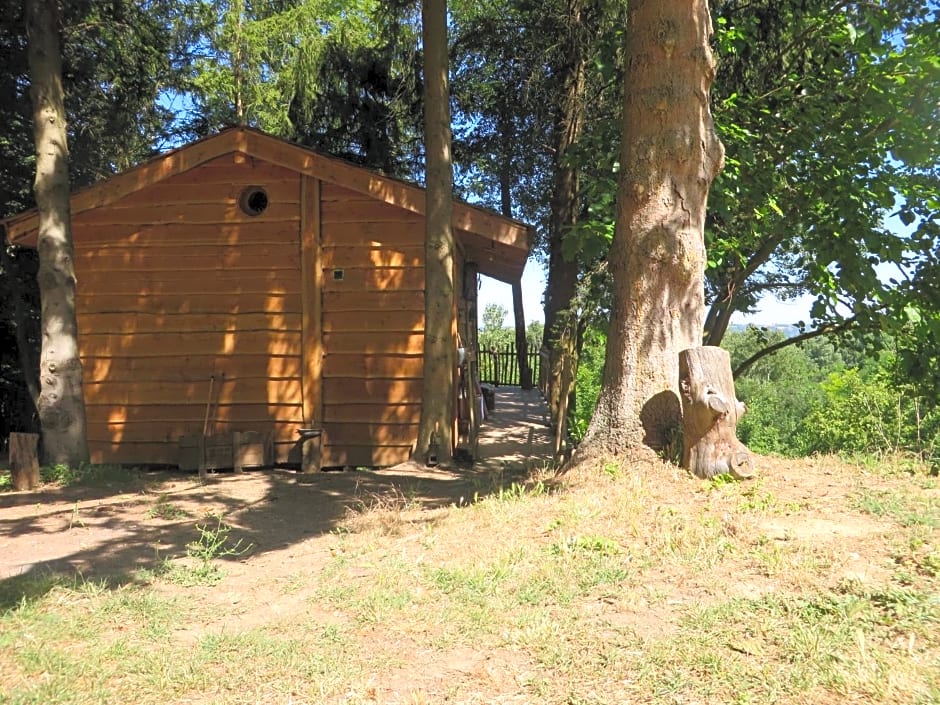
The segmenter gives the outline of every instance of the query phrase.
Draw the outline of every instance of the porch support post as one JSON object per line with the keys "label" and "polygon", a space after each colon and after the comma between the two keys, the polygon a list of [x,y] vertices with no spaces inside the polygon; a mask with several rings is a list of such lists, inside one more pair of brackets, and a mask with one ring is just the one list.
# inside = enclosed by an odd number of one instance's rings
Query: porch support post
{"label": "porch support post", "polygon": [[[322,427],[323,419],[322,375],[323,350],[322,345],[322,265],[320,251],[321,236],[320,179],[304,175],[301,179],[301,266],[302,288],[302,385],[304,426],[308,428]],[[320,471],[320,436],[303,440],[302,471],[307,473]]]}
{"label": "porch support post", "polygon": [[521,286],[521,280],[517,280],[512,283],[513,311],[514,316],[516,349],[520,376],[520,386],[525,390],[531,389],[533,385],[531,368],[529,367],[525,323]]}

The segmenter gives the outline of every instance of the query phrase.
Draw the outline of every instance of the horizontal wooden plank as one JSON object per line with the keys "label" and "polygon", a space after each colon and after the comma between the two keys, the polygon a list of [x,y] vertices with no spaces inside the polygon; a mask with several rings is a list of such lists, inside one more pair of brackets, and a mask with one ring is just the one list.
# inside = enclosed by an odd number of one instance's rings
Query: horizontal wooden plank
{"label": "horizontal wooden plank", "polygon": [[323,348],[326,354],[351,353],[370,354],[418,354],[423,352],[424,339],[423,332],[401,332],[391,335],[387,332],[378,332],[374,331],[362,332],[337,331],[333,332],[326,331],[323,336]]}
{"label": "horizontal wooden plank", "polygon": [[96,313],[88,312],[81,316],[80,330],[85,333],[128,335],[137,333],[218,332],[238,334],[244,332],[294,333],[299,335],[301,330],[300,313],[150,313],[144,312]]}
{"label": "horizontal wooden plank", "polygon": [[337,422],[324,425],[323,445],[329,446],[384,445],[411,445],[416,441],[418,434],[418,424],[369,423]]}
{"label": "horizontal wooden plank", "polygon": [[139,278],[127,273],[113,274],[110,284],[104,271],[81,275],[76,305],[78,312],[136,311],[156,313],[213,312],[301,312],[300,279],[290,272],[279,280],[244,275],[237,272],[218,273],[227,276],[197,276],[190,273],[153,272],[139,273]]}
{"label": "horizontal wooden plank", "polygon": [[[137,167],[73,194],[71,200],[71,210],[73,223],[83,212],[109,204],[129,194],[189,170],[218,157],[237,151],[240,140],[237,131],[227,131],[208,139],[198,141],[155,158]],[[7,225],[7,236],[13,239],[24,237],[25,242],[31,242],[28,233],[35,232],[38,227],[38,215],[36,211],[31,211],[16,219],[15,223]],[[36,239],[32,238],[31,246],[35,246]]]}
{"label": "horizontal wooden plank", "polygon": [[[231,294],[195,292],[182,294],[164,294],[157,290],[143,295],[129,294],[100,294],[84,292],[78,297],[76,309],[79,316],[101,313],[172,315],[194,314],[224,316],[247,315],[292,316],[300,314],[302,307],[299,292],[288,295],[274,295],[262,292],[243,293],[237,291]],[[169,285],[160,288],[171,289]]]}
{"label": "horizontal wooden plank", "polygon": [[402,379],[420,379],[423,374],[423,355],[372,355],[327,353],[324,358],[323,365],[323,378],[332,377]]}
{"label": "horizontal wooden plank", "polygon": [[83,250],[77,251],[75,257],[76,268],[80,274],[95,271],[101,272],[154,271],[190,271],[211,272],[215,270],[248,269],[281,269],[299,272],[298,246],[294,244],[288,247],[281,247],[274,245],[247,245],[208,247],[195,253],[188,253],[184,256],[173,248],[160,248],[156,250],[114,249],[105,251]]}
{"label": "horizontal wooden plank", "polygon": [[81,357],[147,356],[162,353],[179,356],[206,354],[222,355],[234,353],[248,355],[266,354],[284,356],[299,356],[301,352],[300,336],[250,332],[238,334],[222,333],[138,333],[132,336],[96,335],[82,332],[80,328],[79,341]]}
{"label": "horizontal wooden plank", "polygon": [[239,153],[231,153],[203,163],[198,167],[166,179],[163,183],[191,185],[200,185],[215,183],[230,183],[237,180],[238,183],[253,184],[257,183],[263,185],[265,181],[299,179],[299,175],[296,171]]}
{"label": "horizontal wooden plank", "polygon": [[332,201],[369,201],[374,200],[372,196],[340,186],[340,185],[324,181],[321,185],[321,199],[323,202]]}
{"label": "horizontal wooden plank", "polygon": [[171,223],[156,225],[124,224],[109,224],[83,225],[77,222],[73,227],[73,237],[76,251],[91,248],[103,249],[161,243],[198,246],[207,245],[275,244],[286,245],[299,240],[299,224],[294,222],[269,222],[256,220],[239,223],[217,223],[209,224]]}
{"label": "horizontal wooden plank", "polygon": [[421,404],[416,402],[404,404],[394,404],[386,403],[382,404],[368,403],[351,404],[342,402],[325,404],[323,423],[325,425],[337,422],[395,423],[404,424],[417,424],[420,420]]}
{"label": "horizontal wooden plank", "polygon": [[[160,423],[178,422],[188,424],[196,422],[200,433],[205,420],[206,398],[199,401],[169,404],[125,405],[106,405],[87,403],[86,414],[89,424]],[[212,419],[215,424],[235,425],[242,424],[277,423],[293,424],[300,427],[304,422],[301,404],[252,404],[239,403],[212,406]]]}
{"label": "horizontal wooden plank", "polygon": [[327,378],[323,380],[324,393],[324,404],[356,403],[383,404],[389,404],[420,403],[422,399],[422,391],[423,385],[421,380],[393,380],[371,379],[337,378]]}
{"label": "horizontal wooden plank", "polygon": [[[209,381],[189,382],[151,382],[147,381],[131,382],[117,382],[104,381],[83,384],[87,403],[101,405],[149,404],[170,404],[186,402],[209,402]],[[226,380],[215,384],[213,391],[214,402],[221,404],[282,404],[295,405],[301,403],[301,387],[298,380]]]}
{"label": "horizontal wooden plank", "polygon": [[342,446],[325,446],[321,452],[321,466],[325,468],[330,467],[388,467],[407,461],[411,455],[411,445],[402,446],[368,446],[364,447]]}
{"label": "horizontal wooden plank", "polygon": [[301,363],[299,355],[287,357],[255,355],[232,355],[223,356],[201,355],[146,357],[91,357],[83,359],[84,381],[89,382],[108,381],[194,381],[209,380],[210,376],[231,380],[242,379],[301,379]]}
{"label": "horizontal wooden plank", "polygon": [[171,223],[220,223],[260,221],[270,222],[299,220],[299,209],[297,203],[287,203],[271,202],[266,210],[258,216],[247,215],[237,204],[184,204],[178,205],[158,203],[121,208],[115,205],[85,211],[75,216],[75,222],[82,224],[126,224],[137,225]]}
{"label": "horizontal wooden plank", "polygon": [[[116,201],[111,207],[120,208],[166,204],[168,208],[183,204],[223,204],[227,206],[237,206],[245,187],[258,186],[264,189],[271,204],[278,203],[300,204],[299,175],[288,172],[269,176],[251,173],[246,173],[237,172],[231,175],[228,181],[214,179],[198,180],[198,174],[187,174],[187,179],[181,181],[169,180],[156,184]],[[201,170],[204,176],[209,176],[209,170]]]}
{"label": "horizontal wooden plank", "polygon": [[[88,422],[88,441],[93,442],[123,443],[128,442],[176,442],[183,437],[201,435],[203,428],[203,421],[155,421],[100,424]],[[299,437],[296,432],[298,424],[293,422],[280,422],[272,420],[260,420],[256,421],[240,421],[236,423],[220,422],[213,424],[208,431],[213,434],[228,433],[234,431],[254,431],[272,434],[274,439],[283,442],[297,441]]]}
{"label": "horizontal wooden plank", "polygon": [[424,246],[408,246],[390,247],[367,245],[344,246],[323,246],[322,251],[322,266],[326,269],[352,267],[423,267],[424,257]]}
{"label": "horizontal wooden plank", "polygon": [[141,464],[171,465],[175,467],[178,463],[179,451],[177,442],[125,443],[114,443],[110,441],[95,441],[89,440],[88,445],[91,463]]}
{"label": "horizontal wooden plank", "polygon": [[[132,465],[137,464],[178,465],[179,451],[178,442],[132,442],[114,443],[106,441],[89,441],[90,460],[94,463],[112,463]],[[275,463],[300,463],[300,444],[293,441],[289,443],[274,443]]]}
{"label": "horizontal wooden plank", "polygon": [[394,222],[332,223],[323,224],[322,233],[323,246],[376,244],[377,245],[396,246],[409,245],[423,247],[424,235],[423,224],[411,221]]}
{"label": "horizontal wooden plank", "polygon": [[[378,331],[401,332],[423,332],[424,326],[424,311],[399,311],[389,310],[387,311],[363,311],[352,314],[344,312],[336,312],[324,311],[322,327],[323,331]],[[324,348],[328,353],[330,348]]]}
{"label": "horizontal wooden plank", "polygon": [[380,310],[424,311],[424,291],[399,291],[395,290],[377,291],[361,291],[347,290],[345,291],[327,291],[322,295],[323,310],[329,312],[347,312]]}
{"label": "horizontal wooden plank", "polygon": [[423,217],[412,212],[377,200],[361,201],[333,201],[323,200],[321,207],[322,220],[324,229],[333,223],[391,222],[409,222],[414,224],[419,228],[423,228]]}
{"label": "horizontal wooden plank", "polygon": [[375,290],[424,291],[424,272],[423,267],[374,267],[370,265],[364,267],[344,268],[342,280],[334,279],[332,267],[324,271],[323,282],[324,292],[333,291],[370,291]]}

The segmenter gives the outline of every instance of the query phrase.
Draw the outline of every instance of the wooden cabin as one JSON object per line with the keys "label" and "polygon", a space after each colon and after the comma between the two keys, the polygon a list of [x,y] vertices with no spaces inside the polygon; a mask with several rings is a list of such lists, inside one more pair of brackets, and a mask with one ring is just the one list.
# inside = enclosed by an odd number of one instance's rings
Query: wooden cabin
{"label": "wooden cabin", "polygon": [[[257,432],[272,440],[274,462],[301,463],[300,428],[321,428],[319,466],[386,466],[409,459],[416,441],[422,393],[424,309],[424,189],[249,129],[233,128],[165,154],[131,170],[73,194],[71,201],[79,334],[91,455],[93,462],[179,464],[182,439],[209,433]],[[458,242],[456,327],[465,342],[476,336],[476,271],[509,283],[520,279],[533,235],[529,226],[456,201],[452,220]],[[34,210],[4,221],[8,242],[35,247],[39,217]],[[476,385],[464,380],[469,393],[454,414],[477,408]],[[474,432],[461,417],[465,444]]]}

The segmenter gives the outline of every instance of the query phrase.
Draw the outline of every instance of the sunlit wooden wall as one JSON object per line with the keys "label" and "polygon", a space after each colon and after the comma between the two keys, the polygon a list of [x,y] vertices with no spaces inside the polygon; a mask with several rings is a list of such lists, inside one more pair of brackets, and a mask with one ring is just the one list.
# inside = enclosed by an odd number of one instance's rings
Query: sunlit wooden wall
{"label": "sunlit wooden wall", "polygon": [[[155,184],[104,208],[86,211],[73,218],[81,356],[84,364],[89,441],[94,462],[176,463],[179,436],[202,433],[208,404],[211,398],[210,431],[255,430],[274,433],[279,461],[296,457],[296,428],[304,423],[301,376],[302,310],[299,229],[300,177],[296,172],[257,161],[243,155],[229,155]],[[260,185],[268,192],[269,206],[261,215],[249,216],[239,208],[238,198],[247,185]]]}
{"label": "sunlit wooden wall", "polygon": [[321,189],[323,369],[323,465],[388,465],[407,460],[417,436],[422,391],[424,318],[423,217],[338,186],[323,183]]}

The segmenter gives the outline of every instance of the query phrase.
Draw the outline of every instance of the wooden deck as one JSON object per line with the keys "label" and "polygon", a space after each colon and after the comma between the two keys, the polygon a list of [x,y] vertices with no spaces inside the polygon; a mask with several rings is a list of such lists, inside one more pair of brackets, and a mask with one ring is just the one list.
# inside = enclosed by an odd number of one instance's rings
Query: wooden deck
{"label": "wooden deck", "polygon": [[524,390],[519,387],[496,387],[495,396],[495,408],[482,423],[478,441],[477,460],[473,470],[494,471],[502,469],[530,469],[547,466],[552,463],[553,449],[553,439],[549,423],[549,410],[538,389]]}

